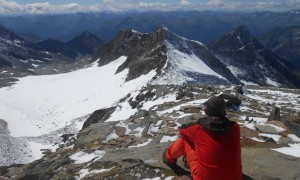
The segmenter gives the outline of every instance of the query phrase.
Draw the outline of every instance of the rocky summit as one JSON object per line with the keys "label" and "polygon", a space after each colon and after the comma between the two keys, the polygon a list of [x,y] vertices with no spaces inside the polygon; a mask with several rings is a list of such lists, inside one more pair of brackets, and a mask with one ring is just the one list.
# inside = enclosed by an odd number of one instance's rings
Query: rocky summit
{"label": "rocky summit", "polygon": [[205,45],[199,42],[186,39],[175,34],[166,27],[162,26],[152,33],[142,33],[132,30],[121,30],[113,40],[103,46],[99,46],[95,51],[93,59],[95,60],[99,59],[99,65],[104,65],[114,60],[121,55],[128,56],[127,60],[121,65],[116,73],[126,68],[129,68],[129,74],[126,80],[130,80],[136,78],[153,70],[157,72],[156,78],[158,83],[166,83],[171,82],[175,83],[192,82],[200,82],[206,84],[219,84],[238,83],[239,81],[230,71]]}
{"label": "rocky summit", "polygon": [[[46,149],[42,150],[45,155],[40,159],[25,165],[14,165],[0,168],[0,179],[144,179],[148,178],[175,179],[190,179],[186,177],[178,177],[163,164],[161,158],[163,151],[169,146],[171,142],[178,138],[177,130],[182,124],[195,121],[204,115],[202,105],[210,96],[221,96],[227,100],[227,115],[230,119],[239,123],[241,127],[242,161],[244,177],[248,179],[300,179],[300,160],[299,155],[300,141],[299,134],[300,122],[298,114],[300,90],[296,90],[273,88],[267,91],[264,87],[252,86],[248,88],[248,94],[244,95],[237,93],[235,86],[213,86],[192,84],[194,85],[147,85],[136,91],[131,93],[125,98],[119,101],[116,107],[97,110],[85,121],[84,126],[77,135],[64,135],[63,140],[54,153]],[[128,118],[116,117],[120,113],[127,114]],[[130,106],[131,112],[127,111]]]}

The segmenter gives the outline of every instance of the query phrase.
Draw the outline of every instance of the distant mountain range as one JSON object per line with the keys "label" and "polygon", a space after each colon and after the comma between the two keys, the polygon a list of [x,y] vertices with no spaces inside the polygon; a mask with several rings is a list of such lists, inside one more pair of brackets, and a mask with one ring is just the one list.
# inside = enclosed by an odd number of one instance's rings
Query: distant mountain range
{"label": "distant mountain range", "polygon": [[[1,68],[0,77],[5,77],[6,78],[1,80],[0,85],[4,85],[8,82],[7,78],[18,77],[35,74],[49,74],[68,71],[68,69],[76,69],[76,66],[83,67],[83,64],[89,63],[89,58],[92,54],[95,47],[102,44],[104,42],[91,33],[85,31],[80,35],[75,37],[67,43],[62,42],[58,40],[52,39],[45,40],[37,42],[25,39],[14,32],[14,31],[0,27],[0,70]],[[88,59],[87,62],[81,62],[85,59]]]}
{"label": "distant mountain range", "polygon": [[223,34],[242,25],[246,26],[253,35],[257,37],[262,44],[271,50],[277,55],[285,59],[296,67],[300,68],[300,64],[297,60],[300,50],[297,41],[297,34],[300,21],[300,14],[298,10],[286,12],[272,12],[268,11],[258,12],[215,12],[209,11],[201,12],[197,11],[163,12],[156,11],[150,12],[110,13],[103,13],[95,14],[84,13],[49,15],[0,16],[0,24],[17,32],[24,39],[32,41],[37,41],[43,39],[56,46],[64,49],[64,54],[73,58],[76,56],[76,52],[53,40],[54,39],[64,42],[69,42],[76,36],[84,31],[89,31],[107,42],[111,40],[116,36],[120,29],[134,29],[140,32],[147,33],[151,32],[161,25],[165,25],[178,35],[186,38],[196,40],[205,43],[210,43],[215,40],[222,37]]}
{"label": "distant mountain range", "polygon": [[56,39],[50,39],[39,41],[30,41],[18,35],[11,30],[1,28],[1,36],[0,67],[5,68],[1,75],[21,76],[25,76],[29,74],[44,74],[59,73],[68,71],[67,64],[71,70],[81,68],[91,62],[99,60],[99,65],[103,66],[123,56],[127,57],[125,62],[119,67],[116,73],[121,72],[125,69],[129,71],[126,81],[134,79],[153,71],[156,73],[155,78],[155,83],[170,84],[174,83],[178,84],[187,83],[218,84],[240,84],[240,83],[289,87],[300,87],[300,82],[298,73],[286,60],[281,58],[268,49],[255,38],[245,26],[241,26],[228,32],[221,38],[214,41],[207,46],[203,43],[195,40],[190,40],[180,36],[170,30],[166,26],[162,26],[151,33],[144,33],[129,29],[120,30],[116,36],[109,42],[105,43],[95,35],[85,31],[66,43]]}
{"label": "distant mountain range", "polygon": [[264,34],[260,37],[261,42],[268,48],[281,57],[285,59],[295,67],[296,67],[300,68],[300,27],[299,25],[297,26],[283,27],[279,27],[272,30]]}
{"label": "distant mountain range", "polygon": [[258,84],[271,84],[276,86],[276,83],[283,84],[288,86],[292,84],[298,84],[300,83],[299,79],[290,67],[284,60],[262,45],[256,38],[252,36],[248,29],[244,25],[225,34],[221,39],[217,40],[209,45],[211,49],[215,52],[220,59],[238,78],[247,82],[254,82]]}
{"label": "distant mountain range", "polygon": [[196,83],[209,84],[237,84],[241,83],[290,87],[299,87],[300,81],[297,75],[286,65],[284,60],[280,58],[262,45],[249,31],[246,27],[242,26],[229,32],[222,38],[207,46],[200,42],[183,38],[172,32],[164,26],[151,33],[142,33],[132,30],[121,30],[115,38],[108,43],[96,48],[93,58],[94,61],[99,59],[99,65],[101,66],[109,63],[121,56],[127,56],[126,60],[118,69],[116,73],[121,72],[128,67],[129,73],[126,80],[128,81],[154,70],[157,73],[154,82],[160,84]]}
{"label": "distant mountain range", "polygon": [[156,28],[164,24],[175,33],[181,36],[203,42],[208,43],[220,37],[228,31],[241,25],[246,25],[254,35],[258,36],[273,29],[273,28],[294,26],[300,24],[300,13],[297,11],[283,12],[272,12],[268,11],[258,12],[218,12],[206,11],[202,12],[196,11],[184,11],[162,12],[156,11],[150,12],[114,13],[103,13],[95,14],[81,13],[69,14],[47,15],[36,15],[12,16],[14,17],[4,16],[0,17],[0,24],[15,31],[23,34],[30,33],[43,39],[52,38],[67,42],[85,30],[95,34],[106,42],[114,38],[120,29],[134,29],[140,32],[151,32]]}
{"label": "distant mountain range", "polygon": [[49,39],[45,40],[35,43],[32,44],[32,48],[37,49],[35,50],[45,51],[63,54],[67,57],[72,59],[71,61],[75,59],[80,55],[90,55],[93,53],[93,49],[97,46],[98,46],[104,43],[103,41],[96,36],[86,31],[85,31],[80,35],[73,38],[73,39],[66,43],[56,39]]}

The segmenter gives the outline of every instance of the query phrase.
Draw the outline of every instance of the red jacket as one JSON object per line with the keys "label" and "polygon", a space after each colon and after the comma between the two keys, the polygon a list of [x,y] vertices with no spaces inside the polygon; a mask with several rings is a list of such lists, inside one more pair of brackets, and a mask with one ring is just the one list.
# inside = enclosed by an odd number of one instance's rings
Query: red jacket
{"label": "red jacket", "polygon": [[242,180],[241,152],[240,141],[240,127],[236,122],[230,121],[225,117],[222,118],[218,117],[206,117],[204,118],[200,118],[197,122],[192,124],[184,125],[180,128],[180,133],[182,137],[191,144],[194,148],[198,163],[197,164],[197,177],[192,177],[196,180],[200,179],[203,180]]}

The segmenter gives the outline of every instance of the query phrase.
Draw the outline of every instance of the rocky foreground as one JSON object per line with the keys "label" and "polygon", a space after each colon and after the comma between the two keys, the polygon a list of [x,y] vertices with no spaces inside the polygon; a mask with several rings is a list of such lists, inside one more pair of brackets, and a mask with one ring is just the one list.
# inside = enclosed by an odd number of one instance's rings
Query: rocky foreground
{"label": "rocky foreground", "polygon": [[274,88],[268,89],[255,86],[249,88],[249,94],[244,95],[238,94],[233,86],[217,86],[197,85],[171,86],[149,85],[130,94],[112,107],[95,111],[85,122],[82,129],[77,135],[71,134],[65,134],[61,137],[63,142],[54,153],[44,148],[45,157],[30,164],[20,165],[14,165],[0,168],[0,179],[188,179],[188,177],[178,177],[163,164],[161,160],[162,152],[169,146],[171,142],[177,139],[177,129],[183,124],[197,119],[204,115],[202,104],[212,95],[221,95],[226,99],[228,107],[227,116],[241,125],[242,162],[245,179],[300,179],[300,118],[298,114],[300,107],[300,90],[295,90]]}

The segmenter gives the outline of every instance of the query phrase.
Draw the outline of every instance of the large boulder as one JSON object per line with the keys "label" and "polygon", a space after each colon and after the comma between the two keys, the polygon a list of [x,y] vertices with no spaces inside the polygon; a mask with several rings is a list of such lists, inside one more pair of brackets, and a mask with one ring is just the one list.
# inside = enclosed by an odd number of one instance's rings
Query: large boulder
{"label": "large boulder", "polygon": [[124,136],[126,132],[126,128],[124,127],[117,126],[116,128],[115,126],[115,133],[120,137]]}
{"label": "large boulder", "polygon": [[111,108],[102,109],[94,111],[90,117],[84,122],[82,129],[86,128],[87,127],[92,124],[97,123],[102,123],[109,118],[111,114],[115,111],[116,107],[109,107]]}
{"label": "large boulder", "polygon": [[187,97],[192,98],[194,97],[194,94],[192,92],[188,91],[181,91],[183,92],[179,92],[176,97],[176,100],[179,100],[183,98],[183,97]]}
{"label": "large boulder", "polygon": [[299,137],[300,137],[300,123],[296,123],[295,121],[287,120],[282,121],[284,122],[284,123],[292,133]]}
{"label": "large boulder", "polygon": [[280,108],[278,107],[274,107],[276,108],[273,108],[268,118],[268,121],[280,121],[281,119],[280,112]]}
{"label": "large boulder", "polygon": [[102,123],[98,123],[92,124],[86,128],[82,129],[78,134],[77,136],[77,140],[75,144],[75,148],[92,148],[90,147],[94,145],[92,144],[96,142],[96,141],[101,142],[114,130],[116,122],[106,122]]}
{"label": "large boulder", "polygon": [[257,129],[261,132],[263,133],[274,134],[278,134],[280,133],[276,130],[277,129],[273,127],[268,125],[262,125],[256,124],[255,127]]}
{"label": "large boulder", "polygon": [[14,179],[33,180],[38,179],[51,179],[56,173],[55,171],[59,168],[67,165],[73,162],[72,161],[67,155],[64,155],[60,154],[50,159],[41,159],[33,162],[28,166],[21,173],[14,176]]}
{"label": "large boulder", "polygon": [[232,107],[241,105],[242,101],[240,98],[232,94],[222,94],[218,96],[222,98],[225,100],[226,104],[226,108],[232,108]]}
{"label": "large boulder", "polygon": [[299,158],[294,157],[279,153],[268,148],[242,148],[242,160],[243,172],[249,176],[254,179],[282,179],[300,179],[300,170],[299,172],[300,167]]}

